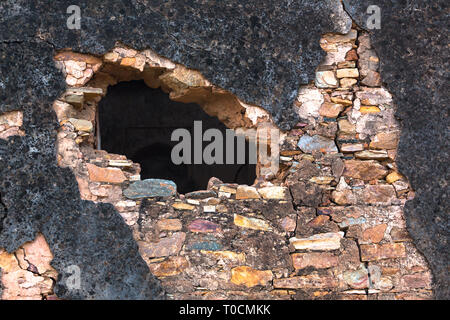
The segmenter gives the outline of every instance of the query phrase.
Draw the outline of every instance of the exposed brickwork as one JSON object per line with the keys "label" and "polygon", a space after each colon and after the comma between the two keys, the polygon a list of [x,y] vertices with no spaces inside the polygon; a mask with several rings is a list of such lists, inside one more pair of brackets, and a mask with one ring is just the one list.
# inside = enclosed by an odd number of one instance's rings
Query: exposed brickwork
{"label": "exposed brickwork", "polygon": [[[281,135],[281,166],[277,176],[260,176],[253,186],[241,186],[211,181],[207,192],[181,195],[160,199],[129,199],[123,193],[130,183],[139,180],[140,166],[121,156],[94,149],[97,105],[109,85],[132,79],[142,79],[151,87],[159,87],[168,92],[173,100],[199,103],[206,112],[219,118],[230,128],[249,128],[267,124],[275,128],[268,113],[256,106],[249,106],[224,90],[214,87],[198,73],[160,57],[148,50],[141,52],[119,46],[100,58],[69,52],[59,53],[55,59],[65,72],[68,91],[53,105],[61,126],[58,133],[58,162],[60,166],[71,168],[77,177],[81,197],[86,200],[113,204],[133,231],[141,253],[153,274],[159,278],[169,297],[173,299],[392,299],[431,298],[431,276],[426,262],[409,240],[402,209],[406,201],[415,195],[395,165],[395,158],[400,129],[394,115],[392,96],[382,87],[378,67],[379,61],[371,47],[367,35],[354,29],[346,35],[325,34],[320,43],[327,55],[317,72],[315,84],[300,89],[295,108],[301,120],[294,129]],[[4,273],[1,279],[5,288],[2,298],[8,298],[13,285]],[[9,116],[1,115],[0,122],[16,128],[20,128],[20,121],[9,125]]]}

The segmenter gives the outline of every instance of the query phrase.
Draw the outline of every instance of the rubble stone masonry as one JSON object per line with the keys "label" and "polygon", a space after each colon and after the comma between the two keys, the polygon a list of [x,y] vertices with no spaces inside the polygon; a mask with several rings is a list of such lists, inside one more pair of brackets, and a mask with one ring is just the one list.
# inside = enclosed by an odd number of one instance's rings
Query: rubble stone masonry
{"label": "rubble stone masonry", "polygon": [[[218,117],[228,128],[255,128],[263,124],[277,129],[268,111],[241,101],[229,92],[214,86],[199,73],[172,62],[149,50],[139,51],[119,45],[102,57],[63,51],[54,56],[57,65],[66,75],[67,91],[53,104],[59,123],[56,155],[59,166],[70,168],[77,178],[81,199],[112,204],[132,231],[140,252],[149,269],[159,279],[168,299],[432,299],[431,275],[427,262],[414,246],[406,228],[403,210],[405,202],[414,198],[414,191],[395,163],[400,131],[391,94],[383,87],[377,54],[371,46],[368,34],[354,27],[348,34],[324,34],[319,44],[327,55],[317,70],[315,82],[301,88],[294,108],[301,120],[292,130],[282,132],[280,146],[280,170],[275,176],[259,176],[252,187],[225,183],[212,178],[206,190],[164,197],[132,197],[125,191],[140,178],[140,166],[123,156],[96,149],[96,112],[98,104],[110,85],[123,81],[143,79],[149,87],[162,89],[175,101],[199,104],[209,115]],[[12,254],[0,249],[2,299],[54,299],[53,286],[58,274],[49,264],[53,257],[43,235],[39,236]],[[0,139],[13,135],[24,135],[21,112],[18,110],[0,115]]]}

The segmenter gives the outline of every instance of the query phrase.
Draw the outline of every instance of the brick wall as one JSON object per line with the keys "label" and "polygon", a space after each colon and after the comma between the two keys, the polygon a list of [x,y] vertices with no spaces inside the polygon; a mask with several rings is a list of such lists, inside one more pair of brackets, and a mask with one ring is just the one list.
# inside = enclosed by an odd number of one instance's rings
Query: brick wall
{"label": "brick wall", "polygon": [[[353,28],[347,35],[325,34],[321,40],[321,45],[328,55],[318,68],[315,83],[301,88],[295,106],[302,120],[294,129],[281,135],[280,170],[276,176],[260,176],[253,186],[240,186],[211,179],[207,190],[160,198],[130,196],[129,188],[139,180],[140,166],[122,156],[95,149],[96,107],[109,86],[121,81],[143,79],[151,88],[161,87],[175,101],[199,103],[208,114],[216,116],[230,128],[250,128],[266,125],[276,128],[267,112],[260,108],[246,104],[226,91],[213,86],[197,72],[171,62],[148,50],[142,52],[119,46],[100,58],[66,51],[55,56],[56,64],[66,73],[67,91],[53,106],[59,121],[57,159],[59,166],[71,168],[77,179],[81,197],[86,200],[111,203],[131,228],[143,258],[154,275],[159,278],[170,299],[427,299],[432,297],[430,271],[424,258],[416,249],[407,232],[403,212],[404,203],[415,196],[406,179],[398,170],[395,161],[400,130],[391,95],[383,86],[378,70],[380,62],[365,33]],[[0,250],[4,299],[25,298],[52,298],[51,280],[57,278],[49,264],[52,258],[44,238],[40,236],[13,255]],[[26,133],[21,131],[20,111],[0,115],[0,138]],[[20,251],[32,246],[39,262],[19,259]],[[43,265],[37,272],[32,266]]]}

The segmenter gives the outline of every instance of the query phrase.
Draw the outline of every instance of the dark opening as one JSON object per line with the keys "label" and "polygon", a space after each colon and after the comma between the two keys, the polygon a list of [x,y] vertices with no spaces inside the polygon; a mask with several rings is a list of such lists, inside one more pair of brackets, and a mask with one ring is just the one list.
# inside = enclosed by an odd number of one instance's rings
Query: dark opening
{"label": "dark opening", "polygon": [[[108,93],[99,103],[99,124],[102,149],[112,153],[125,155],[129,159],[141,165],[141,179],[155,178],[168,179],[175,182],[180,193],[206,189],[208,180],[212,177],[216,177],[227,183],[253,184],[256,177],[256,164],[249,164],[249,149],[248,142],[246,142],[246,159],[245,164],[186,164],[176,165],[172,162],[171,155],[172,148],[177,145],[177,141],[171,142],[172,131],[178,128],[186,128],[194,140],[194,121],[202,121],[202,131],[212,128],[219,129],[225,138],[225,125],[216,118],[206,114],[198,104],[186,104],[172,101],[166,93],[159,89],[148,88],[143,81],[131,81],[117,84],[108,88]],[[223,154],[225,161],[226,151],[224,142]],[[207,145],[211,142],[203,142],[203,149]],[[234,156],[237,157],[236,142]]]}

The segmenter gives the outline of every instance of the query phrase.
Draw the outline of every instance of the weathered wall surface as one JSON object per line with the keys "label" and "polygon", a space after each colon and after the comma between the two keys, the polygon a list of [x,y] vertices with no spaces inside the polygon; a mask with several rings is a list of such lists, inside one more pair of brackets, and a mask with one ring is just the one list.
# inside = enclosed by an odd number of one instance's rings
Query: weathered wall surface
{"label": "weathered wall surface", "polygon": [[143,1],[108,1],[101,4],[84,0],[79,3],[82,11],[82,29],[78,31],[69,30],[65,25],[69,15],[65,13],[72,1],[36,1],[32,3],[25,1],[8,1],[2,5],[2,11],[10,13],[3,15],[1,24],[3,41],[27,41],[38,37],[56,49],[71,48],[75,51],[101,54],[112,48],[117,40],[136,49],[152,49],[158,53],[191,68],[200,70],[210,81],[234,93],[247,102],[262,106],[271,112],[285,129],[295,124],[296,120],[291,107],[300,84],[306,84],[312,77],[315,68],[323,56],[318,43],[321,34],[328,32],[347,32],[352,24],[339,1],[333,0],[311,2],[307,0],[295,1],[262,2],[254,0],[243,3],[239,1],[190,1],[154,1],[149,4]]}
{"label": "weathered wall surface", "polygon": [[[170,97],[184,101],[200,99],[199,104],[237,128],[268,125],[275,130],[271,117],[264,109],[244,104],[237,99],[223,111],[225,104],[211,92],[221,92],[198,73],[159,57],[153,52],[117,47],[100,58],[66,51],[56,55],[57,66],[66,74],[67,91],[53,104],[60,126],[57,137],[57,160],[59,166],[70,168],[75,175],[82,200],[113,204],[131,230],[144,260],[152,274],[161,280],[161,284],[169,299],[422,299],[431,297],[431,275],[427,263],[413,245],[406,229],[403,208],[406,201],[415,197],[406,180],[398,171],[395,161],[400,130],[394,115],[392,96],[381,85],[378,58],[370,43],[368,34],[353,29],[346,35],[325,34],[319,43],[327,55],[316,73],[315,84],[302,87],[294,107],[295,112],[304,120],[281,137],[281,170],[275,177],[260,175],[253,187],[220,182],[217,178],[212,178],[207,190],[181,195],[175,193],[170,182],[150,180],[140,181],[140,166],[122,156],[95,149],[96,108],[110,85],[124,80],[143,79],[149,86],[165,88]],[[20,287],[12,264],[2,263],[9,266],[3,280],[7,289],[5,298],[28,297],[37,290],[40,272]],[[4,113],[5,132],[21,126],[21,112]],[[41,295],[53,299],[51,287],[43,286]],[[5,253],[5,261],[15,261],[13,256]],[[16,269],[29,276],[16,262]],[[184,108],[194,108],[187,103]]]}
{"label": "weathered wall surface", "polygon": [[[17,110],[24,112],[22,126],[8,128],[8,140],[0,139],[0,195],[6,210],[0,237],[0,246],[12,253],[26,242],[34,239],[38,231],[42,232],[54,256],[52,264],[60,276],[55,292],[58,296],[68,298],[161,298],[161,289],[150,274],[128,227],[111,205],[80,200],[77,182],[71,170],[57,166],[55,143],[58,124],[51,105],[64,91],[63,75],[55,68],[53,58],[56,49],[71,48],[75,51],[102,54],[113,48],[116,39],[136,49],[151,48],[175,61],[200,70],[208,80],[229,90],[246,102],[261,105],[271,113],[275,122],[282,128],[292,128],[297,122],[299,114],[292,105],[299,85],[307,83],[325,53],[319,48],[319,36],[330,31],[348,32],[350,24],[338,1],[322,1],[318,4],[308,1],[277,3],[277,10],[264,2],[247,10],[233,3],[228,9],[211,0],[210,7],[193,8],[204,15],[189,15],[191,9],[172,3],[162,6],[148,7],[137,1],[120,4],[105,3],[98,7],[91,2],[81,5],[85,25],[79,32],[66,29],[66,10],[71,1],[6,1],[1,4],[0,75],[0,113]],[[444,16],[445,2],[436,10],[432,8],[439,3],[427,4],[406,1],[397,6],[389,2],[383,21],[390,23],[390,29],[375,37],[375,47],[380,53],[384,81],[394,95],[394,101],[404,122],[402,142],[400,146],[400,165],[418,192],[408,211],[408,225],[421,249],[432,263],[441,296],[445,296],[445,272],[449,258],[444,254],[448,237],[444,201],[446,193],[444,181],[446,176],[445,156],[438,155],[432,147],[434,141],[445,141],[442,132],[446,132],[442,113],[445,99],[436,92],[431,98],[429,88],[442,92],[443,86],[423,86],[420,75],[434,69],[432,62],[420,64],[422,43],[417,43],[417,55],[403,56],[420,69],[405,67],[392,50],[404,52],[411,47],[397,35],[406,22],[415,19],[417,30],[423,30],[425,36],[419,40],[434,39],[440,41],[439,23],[432,24],[427,18]],[[80,266],[87,282],[76,296],[67,292],[63,285],[68,274],[64,269],[71,265]],[[422,123],[415,112],[424,98],[430,107]],[[208,28],[205,17],[206,11],[212,15],[213,26],[221,25],[220,30]],[[443,71],[438,70],[426,81],[444,80]],[[428,286],[423,278],[417,279],[409,279],[422,289]],[[416,28],[402,29],[407,40],[414,36]],[[410,4],[421,5],[422,13],[419,17]],[[442,57],[444,48],[437,47],[434,56]],[[433,214],[422,214],[429,208],[433,208]],[[419,145],[406,142],[422,140]],[[428,161],[431,154],[435,163]],[[359,16],[356,7],[353,16]],[[445,66],[444,58],[440,65]],[[434,123],[433,127],[424,124]]]}
{"label": "weathered wall surface", "polygon": [[418,247],[426,256],[431,265],[435,278],[437,298],[450,298],[448,273],[449,265],[449,253],[448,248],[449,234],[448,213],[449,203],[447,182],[449,178],[448,163],[449,156],[448,139],[449,129],[448,124],[449,86],[448,35],[449,23],[448,19],[449,9],[448,1],[394,1],[348,0],[344,1],[347,11],[363,29],[367,18],[366,9],[369,5],[378,5],[382,11],[382,25],[380,30],[374,30],[371,34],[374,46],[380,58],[383,81],[394,97],[397,107],[396,116],[401,119],[402,131],[397,162],[401,170],[409,179],[416,193],[415,199],[406,205],[406,212],[408,227]]}

